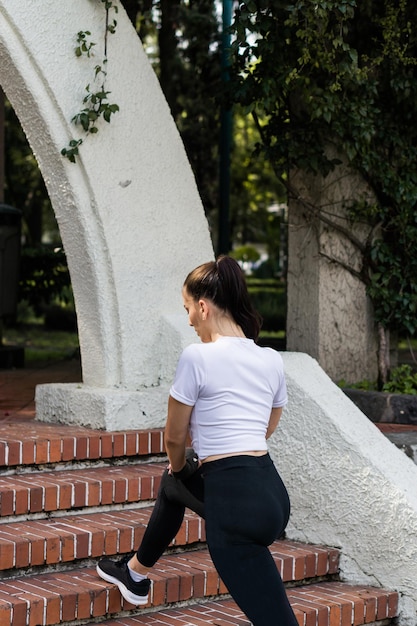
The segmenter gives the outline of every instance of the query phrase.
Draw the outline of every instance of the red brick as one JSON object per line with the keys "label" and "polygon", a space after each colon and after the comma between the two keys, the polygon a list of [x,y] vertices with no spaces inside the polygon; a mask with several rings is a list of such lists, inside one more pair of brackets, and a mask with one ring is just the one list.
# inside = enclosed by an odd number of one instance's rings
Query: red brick
{"label": "red brick", "polygon": [[92,507],[100,505],[101,501],[101,483],[98,481],[92,481],[88,483],[88,506]]}
{"label": "red brick", "polygon": [[28,540],[24,539],[23,541],[19,541],[16,545],[16,549],[15,558],[16,562],[15,567],[20,568],[26,567],[30,564],[29,561],[29,553],[30,545]]}
{"label": "red brick", "polygon": [[101,488],[101,504],[113,504],[114,488],[114,481],[110,479],[104,479],[103,477]]}
{"label": "red brick", "polygon": [[150,437],[148,433],[146,432],[142,432],[144,433],[139,433],[139,440],[138,453],[141,455],[146,455],[150,453]]}
{"label": "red brick", "polygon": [[206,579],[206,585],[205,594],[206,596],[217,595],[219,587],[219,579],[217,573],[216,573],[212,571],[211,572],[207,572]]}
{"label": "red brick", "polygon": [[108,612],[111,614],[118,613],[121,609],[122,598],[120,593],[117,587],[113,586],[110,589],[106,589],[108,606]]}
{"label": "red brick", "polygon": [[140,481],[138,476],[129,477],[129,481],[127,487],[127,502],[135,502],[139,501],[140,497]]}
{"label": "red brick", "polygon": [[0,626],[23,626],[26,622],[26,610],[25,613],[25,621],[20,622],[20,625],[14,618],[12,622],[12,610],[13,608],[11,603],[7,602],[7,603],[0,600]]}
{"label": "red brick", "polygon": [[36,443],[36,463],[39,464],[44,464],[49,462],[49,453],[48,455],[49,447],[49,442],[46,440],[37,440]]}
{"label": "red brick", "polygon": [[47,537],[46,542],[46,564],[52,564],[59,562],[60,550],[60,543],[59,538],[51,536],[53,537]]}
{"label": "red brick", "polygon": [[103,615],[106,613],[107,595],[106,590],[102,589],[95,589],[92,595],[92,614],[94,617]]}
{"label": "red brick", "polygon": [[157,606],[165,604],[166,598],[166,580],[160,576],[158,576],[154,568],[150,577],[152,580],[152,605]]}
{"label": "red brick", "polygon": [[14,514],[14,491],[10,489],[8,490],[4,490],[1,487],[0,494],[0,516],[8,516]]}
{"label": "red brick", "polygon": [[109,555],[115,555],[117,552],[117,532],[114,528],[106,533],[105,540],[105,547],[104,554]]}
{"label": "red brick", "polygon": [[179,594],[179,590],[180,586],[179,576],[170,577],[167,581],[166,592],[166,601],[170,603],[176,602],[180,600]]}
{"label": "red brick", "polygon": [[398,595],[393,593],[389,593],[388,598],[388,610],[387,617],[392,618],[396,616],[398,611]]}
{"label": "red brick", "polygon": [[22,464],[26,465],[30,465],[35,463],[35,442],[32,440],[25,440],[27,441],[23,441],[22,460]]}
{"label": "red brick", "polygon": [[15,514],[18,515],[25,514],[29,512],[29,501],[30,493],[28,489],[20,487],[16,489],[15,498]]}
{"label": "red brick", "polygon": [[58,489],[58,498],[59,510],[66,510],[71,508],[72,504],[72,496],[73,490],[72,485],[66,484],[59,484]]}
{"label": "red brick", "polygon": [[88,438],[83,436],[78,436],[76,437],[75,448],[75,458],[78,460],[84,460],[88,458]]}
{"label": "red brick", "polygon": [[97,530],[92,532],[91,541],[91,557],[101,557],[105,552],[105,536],[103,532]]}
{"label": "red brick", "polygon": [[64,438],[62,444],[62,460],[65,461],[70,461],[74,460],[75,456],[75,441],[74,437],[67,437],[69,438]]}
{"label": "red brick", "polygon": [[91,598],[89,594],[83,593],[79,593],[77,600],[77,619],[85,619],[90,617],[91,613]]}
{"label": "red brick", "polygon": [[31,593],[27,594],[23,593],[19,593],[19,599],[23,599],[30,602],[30,607],[28,613],[29,619],[28,626],[38,626],[43,623],[44,605],[43,598],[36,597]]}
{"label": "red brick", "polygon": [[13,614],[12,621],[5,621],[4,624],[0,615],[0,626],[21,626],[26,624],[27,616],[27,607],[26,602],[21,601],[17,600],[13,602]]}
{"label": "red brick", "polygon": [[112,458],[113,456],[113,438],[111,433],[106,433],[101,436],[101,457],[104,458]]}
{"label": "red brick", "polygon": [[321,576],[327,574],[328,570],[328,556],[327,551],[322,550],[324,551],[319,550],[317,556],[317,570],[316,575]]}
{"label": "red brick", "polygon": [[44,511],[56,511],[58,508],[58,485],[48,485],[47,489],[45,489],[45,496]]}
{"label": "red brick", "polygon": [[20,441],[9,441],[8,444],[7,465],[11,466],[15,466],[21,464],[22,460],[22,445]]}
{"label": "red brick", "polygon": [[125,456],[125,440],[124,433],[114,433],[113,436],[113,456],[116,458]]}
{"label": "red brick", "polygon": [[6,464],[6,451],[7,447],[6,442],[2,441],[0,441],[0,466],[5,466]]}
{"label": "red brick", "polygon": [[376,619],[376,598],[371,596],[364,598],[365,606],[365,623],[369,623],[375,621]]}
{"label": "red brick", "polygon": [[127,432],[126,435],[125,452],[126,456],[133,456],[137,454],[138,449],[137,442],[138,436],[136,432]]}
{"label": "red brick", "polygon": [[6,570],[12,568],[14,565],[15,545],[12,541],[8,539],[7,540],[0,538],[0,570]]}
{"label": "red brick", "polygon": [[340,555],[339,551],[330,549],[329,554],[329,573],[331,574],[335,574],[339,571],[340,559]]}
{"label": "red brick", "polygon": [[61,620],[61,600],[59,596],[54,596],[52,597],[48,597],[46,608],[46,625],[50,626],[59,624]]}
{"label": "red brick", "polygon": [[146,500],[151,499],[154,495],[152,487],[152,482],[151,478],[147,477],[142,477],[141,481],[140,482],[140,499]]}
{"label": "red brick", "polygon": [[30,491],[30,496],[29,509],[31,513],[38,512],[42,512],[43,502],[43,495],[44,491],[42,487],[31,486]]}
{"label": "red brick", "polygon": [[151,434],[151,449],[152,453],[159,453],[163,451],[162,440],[163,438],[160,430],[156,430],[158,431],[152,431]]}
{"label": "red brick", "polygon": [[63,622],[75,620],[76,616],[77,600],[75,593],[67,592],[69,593],[61,593],[61,600],[62,620]]}
{"label": "red brick", "polygon": [[133,550],[135,547],[133,540],[133,533],[131,528],[121,527],[119,529],[119,537],[118,544],[119,542],[118,552],[123,553],[127,553]]}
{"label": "red brick", "polygon": [[117,503],[123,503],[127,501],[127,481],[125,478],[121,477],[119,479],[115,481],[114,502]]}
{"label": "red brick", "polygon": [[42,538],[31,538],[30,564],[32,566],[36,566],[45,564],[45,540]]}
{"label": "red brick", "polygon": [[193,596],[199,598],[200,598],[204,597],[205,579],[204,573],[202,572],[196,571],[193,576]]}
{"label": "red brick", "polygon": [[194,518],[189,520],[188,527],[188,543],[191,543],[203,540],[201,533],[201,529],[202,523],[199,518]]}
{"label": "red brick", "polygon": [[189,599],[192,597],[193,589],[193,577],[192,572],[188,571],[185,575],[181,575],[179,578],[179,601],[184,601]]}
{"label": "red brick", "polygon": [[100,448],[101,450],[101,440],[99,436],[95,435],[94,436],[90,436],[88,439],[88,458],[92,460],[95,459],[99,459],[101,455]]}
{"label": "red brick", "polygon": [[62,444],[61,439],[51,439],[49,443],[50,443],[49,452],[49,463],[56,463],[61,461],[62,455]]}
{"label": "red brick", "polygon": [[74,560],[75,556],[75,538],[73,534],[67,533],[69,534],[63,535],[61,533],[61,558],[63,562],[68,562]]}
{"label": "red brick", "polygon": [[76,507],[82,507],[86,506],[87,500],[87,487],[86,483],[78,480],[74,483],[73,488],[74,497],[73,506]]}

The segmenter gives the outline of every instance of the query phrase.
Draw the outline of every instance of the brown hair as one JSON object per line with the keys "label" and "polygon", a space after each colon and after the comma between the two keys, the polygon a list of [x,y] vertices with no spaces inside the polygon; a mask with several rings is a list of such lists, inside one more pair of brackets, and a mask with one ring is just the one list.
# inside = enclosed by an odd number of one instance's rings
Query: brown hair
{"label": "brown hair", "polygon": [[259,335],[262,319],[253,306],[249,295],[244,274],[237,261],[230,257],[223,255],[216,260],[202,264],[189,273],[184,282],[184,286],[191,297],[197,301],[201,298],[207,298],[222,310],[228,312],[242,329],[246,337],[257,340]]}

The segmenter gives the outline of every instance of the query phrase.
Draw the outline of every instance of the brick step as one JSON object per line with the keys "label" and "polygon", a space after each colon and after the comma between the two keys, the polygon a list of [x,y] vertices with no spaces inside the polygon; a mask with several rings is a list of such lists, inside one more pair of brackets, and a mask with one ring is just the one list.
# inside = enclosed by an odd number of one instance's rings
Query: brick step
{"label": "brick step", "polygon": [[[377,624],[383,626],[390,625],[397,612],[397,598],[395,593],[358,586],[337,583],[324,583],[291,589],[287,592],[300,626],[356,626]],[[126,616],[106,621],[105,626],[197,626],[250,626],[245,616],[231,599],[223,599],[214,601],[201,602],[176,608],[145,614]],[[92,621],[84,626],[94,626]]]}
{"label": "brick step", "polygon": [[163,429],[141,430],[122,432],[109,432],[98,430],[93,430],[79,426],[56,424],[48,424],[32,421],[25,423],[14,423],[0,422],[0,469],[10,471],[28,466],[91,461],[102,459],[115,459],[164,453],[163,436]]}
{"label": "brick step", "polygon": [[71,510],[108,505],[122,505],[155,499],[159,487],[161,476],[166,467],[165,463],[142,463],[137,465],[131,464],[123,466],[107,466],[77,469],[6,475],[0,476],[0,520],[9,521],[12,516],[42,515]]}
{"label": "brick step", "polygon": [[[124,601],[115,585],[110,584],[99,578],[94,568],[90,567],[22,576],[13,579],[0,581],[0,626],[44,626],[54,624],[71,624],[75,621],[117,615],[124,611],[141,613],[150,608],[226,594],[227,590],[217,574],[206,548],[193,551],[169,553],[161,557],[150,576],[153,581],[148,609],[137,609]],[[339,554],[336,550],[284,541],[276,541],[270,549],[285,582],[304,583],[308,577],[330,578],[337,575]]]}
{"label": "brick step", "polygon": [[[94,618],[94,623],[104,623],[108,625],[159,624],[173,624],[192,625],[209,623],[214,624],[247,624],[247,620],[240,613],[232,602],[210,602],[211,606],[201,603],[202,599],[217,596],[222,600],[227,591],[217,574],[206,551],[198,551],[191,558],[190,554],[163,557],[152,572],[153,585],[147,607],[138,609],[125,602],[115,586],[102,581],[92,568],[30,576],[0,583],[0,626],[43,626],[63,624],[71,626]],[[297,616],[300,626],[357,626],[395,617],[397,610],[397,594],[388,591],[359,586],[352,586],[335,581],[290,588],[288,594]],[[165,609],[171,604],[189,602],[186,607]],[[164,607],[162,619],[158,620],[158,614],[151,609]],[[277,564],[283,570],[282,561],[277,558]],[[231,621],[224,618],[230,612]]]}
{"label": "brick step", "polygon": [[[184,523],[172,547],[152,571],[153,584],[151,601],[148,606],[140,609],[124,603],[116,587],[101,580],[94,570],[95,563],[101,556],[127,553],[138,546],[151,512],[150,501],[155,498],[166,462],[159,459],[164,453],[162,429],[109,433],[71,426],[32,423],[27,425],[0,424],[0,626],[45,626],[55,624],[74,626],[93,622],[123,624],[122,619],[141,619],[143,624],[157,623],[178,624],[177,619],[165,618],[167,611],[200,611],[199,605],[218,598],[223,603],[227,591],[218,576],[206,549],[200,548],[204,538],[204,523],[194,514],[187,512]],[[374,613],[379,626],[396,611],[397,595],[375,589],[337,586],[339,554],[337,550],[278,540],[271,549],[285,583],[298,587],[289,591],[302,626],[349,626],[372,622]],[[218,624],[244,624],[248,621],[237,611],[236,622],[218,620]],[[196,617],[182,626],[206,623]],[[156,617],[164,606],[164,618]],[[178,608],[185,603],[191,606]]]}
{"label": "brick step", "polygon": [[[127,553],[136,550],[141,541],[152,510],[151,506],[141,508],[65,516],[56,518],[0,524],[0,578],[15,576],[28,567],[44,570],[50,570],[60,564],[63,568],[79,560],[99,559],[104,555],[112,555]],[[205,529],[203,520],[187,509],[181,528],[174,541],[174,545],[183,547],[205,541]],[[316,559],[312,551],[310,559]]]}

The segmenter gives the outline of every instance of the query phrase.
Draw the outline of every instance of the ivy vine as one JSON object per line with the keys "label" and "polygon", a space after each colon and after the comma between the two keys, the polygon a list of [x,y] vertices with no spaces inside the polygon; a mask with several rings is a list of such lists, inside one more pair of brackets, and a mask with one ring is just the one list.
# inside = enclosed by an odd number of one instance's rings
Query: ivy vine
{"label": "ivy vine", "polygon": [[[74,164],[78,155],[80,146],[88,135],[98,133],[99,128],[97,124],[102,117],[106,122],[110,122],[111,116],[119,110],[119,105],[110,102],[108,97],[111,92],[106,89],[107,67],[107,45],[108,35],[116,33],[117,21],[109,17],[112,9],[116,15],[119,8],[110,0],[100,0],[104,6],[106,13],[104,40],[104,54],[101,64],[96,64],[94,68],[94,78],[93,83],[87,85],[85,89],[86,93],[82,101],[84,107],[70,120],[76,125],[80,125],[85,132],[84,138],[70,139],[68,146],[61,150],[61,154]],[[75,52],[76,57],[85,56],[89,58],[93,57],[96,43],[90,40],[91,31],[86,30],[77,32]]]}

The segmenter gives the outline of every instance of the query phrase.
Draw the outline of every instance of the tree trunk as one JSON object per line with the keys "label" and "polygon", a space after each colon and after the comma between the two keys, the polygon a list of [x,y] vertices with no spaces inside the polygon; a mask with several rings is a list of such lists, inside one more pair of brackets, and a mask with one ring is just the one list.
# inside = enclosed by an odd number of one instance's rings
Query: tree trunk
{"label": "tree trunk", "polygon": [[390,368],[390,362],[389,358],[390,350],[390,342],[389,331],[384,328],[381,323],[378,323],[378,385],[380,389],[388,381]]}
{"label": "tree trunk", "polygon": [[159,32],[160,75],[160,84],[175,120],[177,112],[177,83],[176,79],[177,71],[177,58],[178,54],[177,49],[178,44],[176,32],[178,21],[179,11],[181,3],[180,0],[161,0],[160,4],[161,16],[161,24]]}
{"label": "tree trunk", "polygon": [[127,14],[136,30],[136,21],[139,12],[141,14],[152,11],[153,0],[123,0],[123,5]]}

